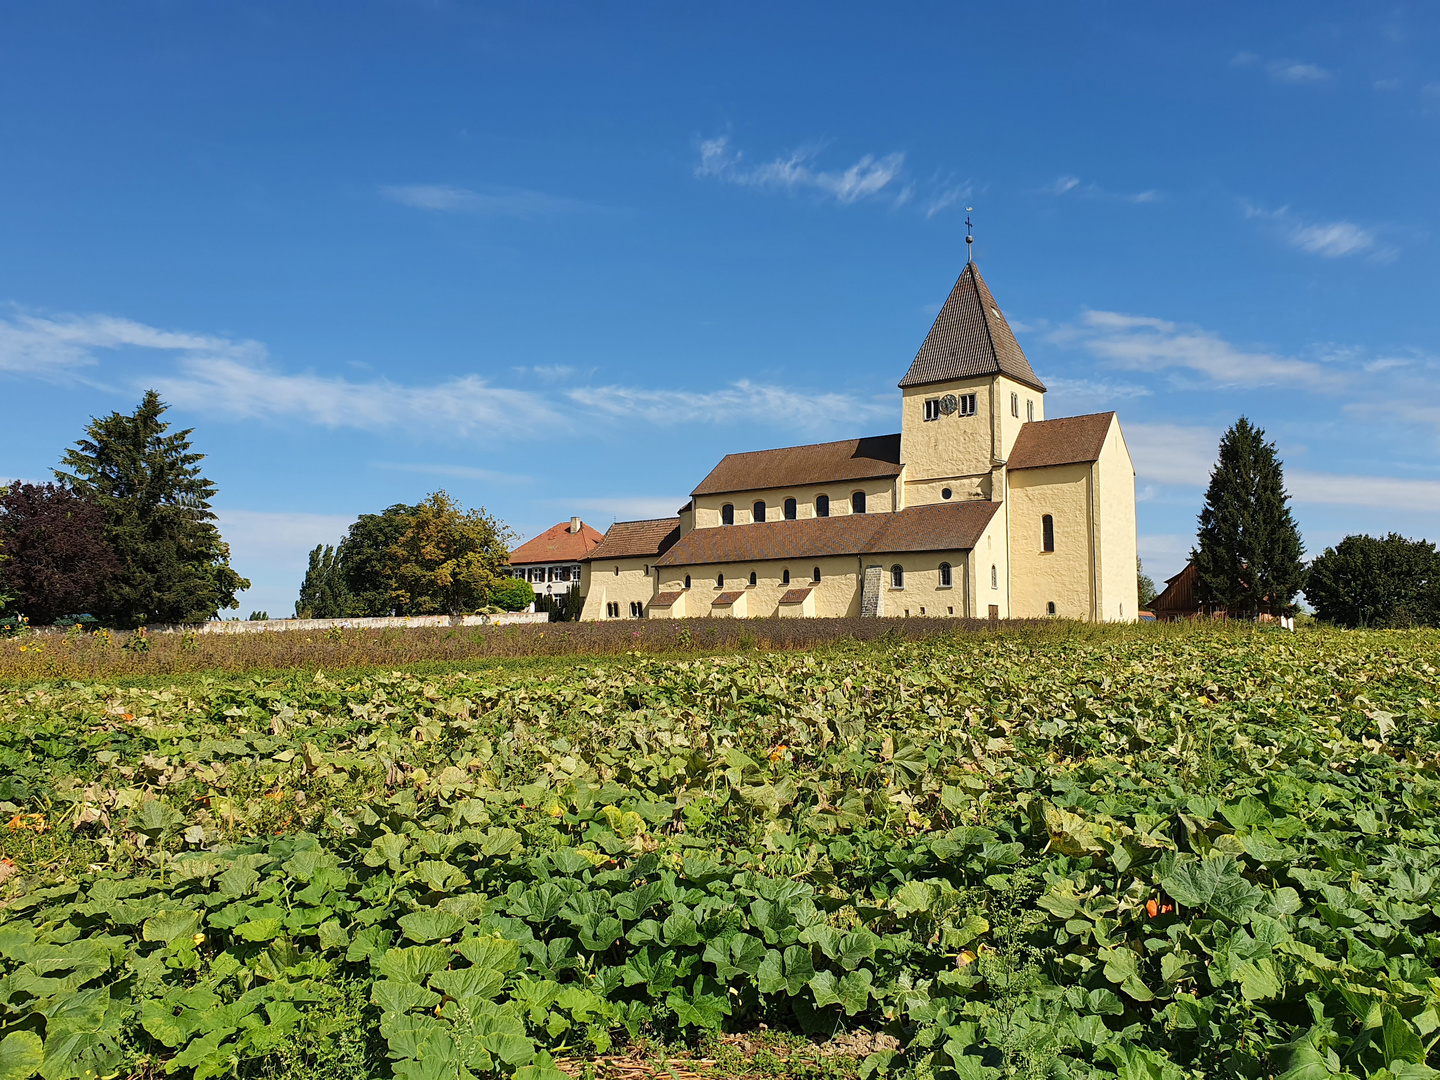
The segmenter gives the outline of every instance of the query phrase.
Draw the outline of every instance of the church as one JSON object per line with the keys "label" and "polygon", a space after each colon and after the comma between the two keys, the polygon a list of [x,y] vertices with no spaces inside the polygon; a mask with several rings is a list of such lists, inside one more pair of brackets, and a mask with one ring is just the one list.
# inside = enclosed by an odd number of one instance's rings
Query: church
{"label": "church", "polygon": [[1134,621],[1138,615],[1135,471],[1115,412],[1046,419],[1045,387],[1033,370],[974,262],[968,261],[899,386],[900,433],[726,455],[694,489],[674,518],[615,523],[582,562],[583,619],[799,617],[1066,618],[1093,621]]}

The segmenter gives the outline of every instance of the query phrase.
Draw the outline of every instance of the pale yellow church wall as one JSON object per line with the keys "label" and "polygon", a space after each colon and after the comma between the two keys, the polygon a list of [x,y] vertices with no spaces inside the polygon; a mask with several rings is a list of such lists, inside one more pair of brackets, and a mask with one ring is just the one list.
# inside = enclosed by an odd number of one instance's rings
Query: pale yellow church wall
{"label": "pale yellow church wall", "polygon": [[[1018,618],[1046,616],[1048,601],[1056,603],[1056,616],[1086,620],[1093,619],[1092,534],[1092,469],[1089,463],[1013,471],[1008,474],[1008,498],[1011,593],[1011,613]],[[1047,513],[1054,517],[1055,551],[1043,552],[1042,516]]]}
{"label": "pale yellow church wall", "polygon": [[1000,458],[1008,459],[1016,438],[1028,416],[1027,403],[1034,403],[1034,421],[1044,420],[1044,393],[1002,375],[996,379],[997,418],[999,429]]}
{"label": "pale yellow church wall", "polygon": [[1138,600],[1134,469],[1118,420],[1111,426],[1096,466],[1096,484],[1100,542],[1098,554],[1101,616],[1102,621],[1135,621],[1138,617]]}
{"label": "pale yellow church wall", "polygon": [[866,492],[866,513],[887,513],[894,509],[895,483],[889,477],[806,487],[782,488],[696,497],[695,503],[695,528],[717,527],[721,526],[721,507],[727,503],[734,505],[734,525],[750,524],[754,522],[753,504],[763,499],[767,506],[766,521],[784,520],[784,501],[788,498],[796,498],[798,519],[815,517],[815,500],[818,495],[827,495],[830,500],[830,517],[842,516],[852,512],[851,499],[855,491]]}
{"label": "pale yellow church wall", "polygon": [[606,603],[616,602],[620,604],[620,619],[630,619],[630,602],[638,601],[648,605],[654,594],[656,568],[652,566],[646,575],[647,559],[621,559],[582,564],[581,588],[584,599],[580,620],[585,621],[605,620]]}
{"label": "pale yellow church wall", "polygon": [[[880,565],[883,570],[883,615],[887,617],[966,617],[965,556],[963,552],[907,552],[866,556],[865,565]],[[895,588],[892,583],[892,569],[896,564],[904,568],[903,588]],[[952,586],[946,587],[941,584],[940,566],[941,562],[950,564]]]}
{"label": "pale yellow church wall", "polygon": [[[904,498],[907,507],[952,501],[963,501],[986,500],[991,498],[992,486],[991,476],[988,472],[984,474],[965,477],[951,477],[906,483]],[[948,488],[951,492],[950,500],[945,500],[944,491]]]}
{"label": "pale yellow church wall", "polygon": [[1003,503],[978,540],[973,555],[975,574],[973,617],[986,618],[991,604],[998,608],[997,617],[1010,619],[1012,610],[1012,591],[1010,557],[1007,541],[1007,515],[1009,507]]}
{"label": "pale yellow church wall", "polygon": [[[859,560],[853,556],[828,557],[667,568],[660,571],[659,591],[683,590],[685,574],[691,575],[692,584],[685,599],[685,613],[671,612],[672,617],[701,617],[726,614],[719,608],[712,609],[712,601],[723,591],[743,590],[746,594],[744,613],[746,617],[773,617],[780,614],[780,597],[791,588],[811,587],[810,609],[815,617],[854,617],[859,615],[860,597]],[[817,585],[812,582],[813,568],[820,567],[822,581]],[[782,572],[788,568],[792,576],[789,584],[782,583]],[[757,585],[748,586],[750,571],[756,572]],[[665,617],[664,609],[654,609],[654,617]],[[724,587],[717,585],[717,577],[724,574]]]}
{"label": "pale yellow church wall", "polygon": [[[906,465],[906,504],[915,505],[921,501],[939,501],[916,498],[917,487],[928,481],[958,480],[990,473],[994,444],[992,434],[993,405],[991,387],[993,377],[986,376],[903,389],[902,400],[901,458]],[[929,422],[924,419],[924,401],[952,394],[976,394],[976,415],[962,416],[957,412]]]}

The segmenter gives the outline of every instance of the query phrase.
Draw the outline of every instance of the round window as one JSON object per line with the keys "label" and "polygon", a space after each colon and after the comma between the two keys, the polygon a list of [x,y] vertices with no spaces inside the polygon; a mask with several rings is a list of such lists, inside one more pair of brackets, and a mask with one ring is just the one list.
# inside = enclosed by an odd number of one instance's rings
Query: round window
{"label": "round window", "polygon": [[948,487],[942,489],[941,494],[942,499],[947,500],[951,499],[953,494],[952,489]]}

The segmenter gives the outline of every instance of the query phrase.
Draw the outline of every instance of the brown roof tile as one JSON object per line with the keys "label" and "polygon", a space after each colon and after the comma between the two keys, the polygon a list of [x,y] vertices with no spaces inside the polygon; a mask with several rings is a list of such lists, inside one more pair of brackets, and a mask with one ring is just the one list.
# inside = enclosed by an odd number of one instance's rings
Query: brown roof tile
{"label": "brown roof tile", "polygon": [[726,455],[691,494],[700,495],[810,485],[899,475],[902,467],[899,460],[900,438],[897,434]]}
{"label": "brown roof tile", "polygon": [[712,601],[712,606],[729,606],[734,604],[740,597],[744,595],[743,591],[725,591],[717,595]]}
{"label": "brown roof tile", "polygon": [[665,518],[613,523],[606,532],[601,543],[592,550],[586,558],[593,560],[632,558],[663,554],[679,537],[679,518]]}
{"label": "brown roof tile", "polygon": [[693,529],[656,562],[662,567],[806,558],[831,555],[960,550],[972,549],[1000,505],[985,500],[915,506],[896,513],[859,514]]}
{"label": "brown roof tile", "polygon": [[898,385],[903,388],[982,375],[1003,374],[1043,392],[1045,388],[1034,372],[975,264],[971,261],[965,267],[937,317],[910,368]]}
{"label": "brown roof tile", "polygon": [[810,588],[795,588],[787,591],[782,595],[779,601],[780,604],[797,604],[801,603],[809,596],[812,591]]}
{"label": "brown roof tile", "polygon": [[511,551],[509,561],[511,566],[532,564],[577,561],[583,560],[603,539],[602,534],[582,522],[578,533],[570,533],[570,522],[566,521],[556,525]]}
{"label": "brown roof tile", "polygon": [[651,607],[670,607],[674,605],[684,593],[677,591],[670,591],[668,592],[662,592],[656,595],[651,602]]}
{"label": "brown roof tile", "polygon": [[1007,463],[1008,470],[1016,470],[1095,461],[1099,456],[1116,413],[1106,412],[1095,414],[1030,422],[1023,424],[1012,448]]}

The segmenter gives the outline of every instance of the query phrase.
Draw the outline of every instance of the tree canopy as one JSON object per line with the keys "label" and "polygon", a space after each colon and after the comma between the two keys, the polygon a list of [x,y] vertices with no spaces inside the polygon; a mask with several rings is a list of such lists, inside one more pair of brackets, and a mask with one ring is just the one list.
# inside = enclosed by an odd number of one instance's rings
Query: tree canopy
{"label": "tree canopy", "polygon": [[408,517],[406,530],[392,547],[394,574],[391,595],[397,614],[460,614],[486,605],[490,591],[500,579],[514,535],[504,523],[492,517],[482,508],[465,511],[445,491],[436,492],[418,505]]}
{"label": "tree canopy", "polygon": [[1230,615],[1289,614],[1296,610],[1294,598],[1304,584],[1303,545],[1284,490],[1283,469],[1273,444],[1264,441],[1264,432],[1242,417],[1223,435],[1199,520],[1198,548],[1190,553],[1197,570],[1197,596],[1204,602],[1223,607]]}
{"label": "tree canopy", "polygon": [[51,483],[36,485],[14,481],[0,496],[0,591],[7,594],[16,610],[28,617],[32,625],[47,625],[64,616],[93,613],[100,604],[104,589],[120,570],[120,563],[105,538],[105,515],[96,504],[62,485]]}
{"label": "tree canopy", "polygon": [[132,415],[116,413],[92,420],[84,437],[61,460],[68,471],[55,470],[57,479],[100,508],[105,520],[104,537],[121,565],[106,585],[97,615],[118,626],[140,626],[149,623],[189,623],[213,619],[221,608],[237,608],[236,594],[251,584],[229,566],[229,549],[220,536],[209,504],[217,489],[199,470],[204,456],[191,450],[190,429],[172,433],[161,417],[167,407],[151,389]]}
{"label": "tree canopy", "polygon": [[1393,532],[1383,539],[1362,535],[1346,536],[1340,543],[1317,556],[1309,570],[1304,590],[1319,618],[1348,627],[1399,627],[1419,625],[1440,625],[1440,557],[1434,543],[1423,540],[1410,540]]}

